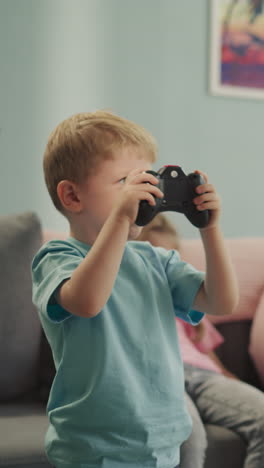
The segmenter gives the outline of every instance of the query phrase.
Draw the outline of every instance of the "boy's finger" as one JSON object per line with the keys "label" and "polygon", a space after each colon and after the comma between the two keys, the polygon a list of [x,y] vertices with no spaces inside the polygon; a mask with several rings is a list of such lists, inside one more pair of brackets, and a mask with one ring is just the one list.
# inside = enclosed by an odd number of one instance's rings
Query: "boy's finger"
{"label": "boy's finger", "polygon": [[138,169],[134,169],[129,172],[126,178],[126,180],[131,180],[133,179],[138,175],[142,173],[142,168],[136,168]]}
{"label": "boy's finger", "polygon": [[199,196],[194,198],[193,200],[195,204],[198,204],[203,203],[207,201],[219,201],[219,197],[214,193],[207,192]]}
{"label": "boy's finger", "polygon": [[203,178],[205,181],[206,184],[208,182],[208,178],[207,174],[202,171],[198,170],[195,170],[194,173],[200,174]]}
{"label": "boy's finger", "polygon": [[206,183],[204,184],[197,186],[195,190],[196,192],[202,194],[200,193],[211,192],[215,192],[215,189],[213,185],[211,184]]}
{"label": "boy's finger", "polygon": [[[148,183],[148,182],[152,184],[157,185],[159,181],[153,174],[141,171],[138,175],[137,173],[133,179],[133,182],[138,183],[136,184],[141,183],[143,182]],[[131,181],[132,183],[132,180]]]}
{"label": "boy's finger", "polygon": [[219,203],[216,201],[209,201],[198,205],[196,205],[196,208],[201,211],[205,210],[209,210],[211,211],[215,210],[219,210]]}
{"label": "boy's finger", "polygon": [[158,198],[162,198],[164,195],[162,191],[157,187],[150,183],[141,183],[143,184],[139,184],[133,185],[133,190],[142,191],[147,192],[145,193],[150,193],[158,197]]}
{"label": "boy's finger", "polygon": [[155,206],[156,204],[155,198],[154,197],[151,193],[143,191],[139,193],[140,197],[140,200],[144,200],[148,201],[148,202],[151,206]]}
{"label": "boy's finger", "polygon": [[146,192],[151,193],[160,198],[162,198],[164,195],[162,191],[157,187],[150,183],[143,183],[145,184],[141,184],[138,186],[141,190],[148,191]]}

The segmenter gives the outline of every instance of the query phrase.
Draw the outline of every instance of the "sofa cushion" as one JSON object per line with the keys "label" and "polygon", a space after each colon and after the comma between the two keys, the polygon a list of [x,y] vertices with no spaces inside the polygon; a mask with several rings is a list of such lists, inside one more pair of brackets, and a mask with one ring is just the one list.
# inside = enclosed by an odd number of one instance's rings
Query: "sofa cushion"
{"label": "sofa cushion", "polygon": [[41,245],[42,239],[41,226],[38,218],[33,212],[0,217],[0,258],[1,272],[0,297],[0,400],[9,400],[32,391],[37,383],[37,364],[39,356],[41,329],[39,318],[31,299],[32,295],[31,266],[32,258]]}
{"label": "sofa cushion", "polygon": [[[236,271],[240,290],[240,300],[237,308],[234,314],[226,316],[224,315],[219,317],[213,316],[209,318],[215,323],[230,321],[235,321],[243,319],[252,319],[256,311],[264,285],[264,256],[260,253],[264,251],[264,237],[248,237],[246,238],[232,238],[226,239],[226,244]],[[193,264],[197,269],[205,269],[205,261],[202,244],[199,238],[194,240],[183,240],[181,252],[183,259]]]}

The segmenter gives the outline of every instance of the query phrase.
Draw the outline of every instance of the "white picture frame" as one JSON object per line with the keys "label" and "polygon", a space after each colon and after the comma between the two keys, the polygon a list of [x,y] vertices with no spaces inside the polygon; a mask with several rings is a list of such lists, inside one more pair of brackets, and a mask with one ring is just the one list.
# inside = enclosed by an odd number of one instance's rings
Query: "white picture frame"
{"label": "white picture frame", "polygon": [[257,99],[264,99],[264,0],[259,1],[258,11],[256,8],[256,1],[251,6],[249,0],[210,0],[210,49],[209,92],[213,95]]}

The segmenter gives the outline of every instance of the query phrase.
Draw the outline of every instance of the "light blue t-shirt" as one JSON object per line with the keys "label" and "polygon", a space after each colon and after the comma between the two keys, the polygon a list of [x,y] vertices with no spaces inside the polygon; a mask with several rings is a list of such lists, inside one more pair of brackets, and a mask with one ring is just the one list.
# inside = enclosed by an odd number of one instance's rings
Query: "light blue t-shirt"
{"label": "light blue t-shirt", "polygon": [[153,247],[147,242],[127,242],[119,271],[110,297],[100,313],[92,318],[84,318],[70,314],[54,301],[54,292],[64,279],[68,278],[88,253],[91,247],[70,237],[67,241],[56,240],[46,243],[34,258],[32,267],[33,281],[33,301],[37,305],[44,330],[51,346],[56,368],[56,374],[51,390],[47,408],[50,423],[46,436],[46,450],[50,462],[58,468],[138,468],[149,467],[172,468],[179,463],[179,447],[190,434],[191,422],[184,403],[184,378],[175,323],[175,315],[196,325],[204,314],[190,309],[205,275],[181,261],[177,252]]}

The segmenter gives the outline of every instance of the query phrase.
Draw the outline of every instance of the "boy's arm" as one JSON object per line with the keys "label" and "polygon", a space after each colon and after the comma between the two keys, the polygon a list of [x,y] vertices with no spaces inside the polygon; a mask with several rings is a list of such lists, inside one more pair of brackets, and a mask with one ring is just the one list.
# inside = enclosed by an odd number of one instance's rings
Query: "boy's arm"
{"label": "boy's arm", "polygon": [[163,194],[155,185],[159,182],[153,175],[135,170],[128,176],[118,202],[108,217],[98,235],[92,247],[85,258],[72,274],[71,278],[62,283],[55,296],[58,303],[66,310],[76,315],[84,317],[92,317],[97,315],[106,303],[109,298],[113,288],[120,265],[130,229],[134,223],[137,215],[139,202],[146,199],[151,205],[155,205],[154,195],[161,198]]}
{"label": "boy's arm", "polygon": [[110,217],[106,222],[99,234],[91,249],[88,253],[85,258],[73,272],[71,278],[63,282],[57,291],[55,296],[58,303],[66,310],[75,315],[83,317],[92,317],[98,314],[107,301],[110,294],[119,269],[129,230],[129,221],[124,218],[116,221],[114,217]]}
{"label": "boy's arm", "polygon": [[194,202],[199,210],[210,209],[210,220],[208,226],[200,230],[202,240],[205,252],[206,264],[206,273],[205,280],[198,292],[194,301],[193,308],[206,313],[217,315],[231,314],[237,306],[239,297],[237,279],[229,254],[226,248],[223,236],[219,226],[220,209],[221,203],[213,185],[207,183],[207,177],[205,174],[201,173],[205,179],[206,183],[196,188],[196,190],[200,195],[195,198]]}
{"label": "boy's arm", "polygon": [[214,228],[201,230],[201,235],[204,247],[206,260],[206,273],[205,280],[197,294],[193,305],[194,309],[214,315],[218,315],[231,314],[236,308],[238,301],[238,288],[236,275],[227,250],[225,246],[224,239],[219,227],[215,226]]}

